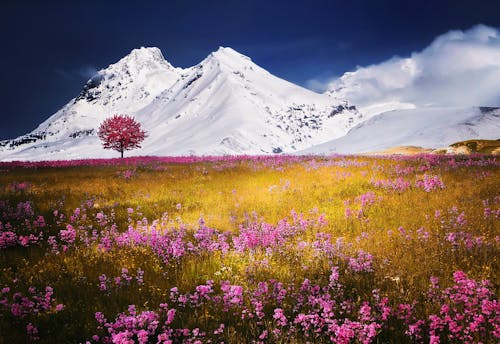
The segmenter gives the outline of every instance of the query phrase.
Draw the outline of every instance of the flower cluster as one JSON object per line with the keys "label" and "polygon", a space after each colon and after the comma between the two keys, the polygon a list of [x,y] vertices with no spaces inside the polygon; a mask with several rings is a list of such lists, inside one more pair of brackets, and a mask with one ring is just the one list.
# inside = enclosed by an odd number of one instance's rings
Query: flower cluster
{"label": "flower cluster", "polygon": [[5,316],[9,316],[15,318],[17,322],[24,324],[29,339],[34,340],[38,339],[38,328],[31,322],[43,315],[48,315],[52,313],[58,313],[64,309],[64,305],[55,301],[53,287],[46,286],[44,291],[39,291],[34,287],[29,287],[27,293],[18,291],[14,292],[12,287],[3,287],[0,291],[0,317]]}
{"label": "flower cluster", "polygon": [[432,175],[424,174],[422,178],[417,180],[415,183],[415,186],[423,189],[427,192],[429,192],[440,189],[444,189],[445,185],[439,175]]}

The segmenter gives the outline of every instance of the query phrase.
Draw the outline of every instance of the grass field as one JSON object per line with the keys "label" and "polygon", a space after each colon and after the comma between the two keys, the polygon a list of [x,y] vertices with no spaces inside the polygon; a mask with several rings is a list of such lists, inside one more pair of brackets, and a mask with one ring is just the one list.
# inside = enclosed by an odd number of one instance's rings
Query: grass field
{"label": "grass field", "polygon": [[0,343],[85,343],[306,343],[494,343],[500,340],[499,268],[500,260],[500,162],[493,156],[420,155],[392,157],[337,156],[329,158],[309,157],[141,158],[43,163],[0,163]]}

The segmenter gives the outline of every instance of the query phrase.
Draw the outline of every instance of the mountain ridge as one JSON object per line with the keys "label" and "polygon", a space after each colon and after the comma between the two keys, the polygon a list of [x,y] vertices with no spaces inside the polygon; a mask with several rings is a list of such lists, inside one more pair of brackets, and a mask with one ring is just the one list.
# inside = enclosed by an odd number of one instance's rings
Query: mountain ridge
{"label": "mountain ridge", "polygon": [[[495,77],[500,70],[495,68],[496,48],[486,49],[485,44],[492,40],[500,42],[487,28],[477,27],[460,34],[453,32],[438,37],[429,47],[406,58],[395,57],[379,64],[359,68],[332,81],[325,93],[318,93],[277,77],[253,62],[251,58],[229,47],[220,47],[192,67],[178,68],[168,62],[158,47],[143,47],[134,49],[127,55],[99,71],[83,85],[81,92],[31,132],[11,140],[0,141],[0,160],[51,160],[114,157],[117,153],[104,150],[96,135],[98,126],[104,119],[117,113],[133,115],[149,134],[141,148],[127,153],[133,156],[140,155],[177,156],[181,155],[298,154],[362,153],[385,150],[395,146],[445,147],[454,142],[472,139],[497,139],[500,135],[500,113],[492,96],[496,94],[494,89],[487,90],[484,97],[473,84],[456,83],[453,71],[459,69],[459,81],[470,75],[470,67],[480,72],[481,80]],[[485,67],[478,58],[464,65],[456,61],[447,65],[449,47],[458,47],[463,56],[473,56],[471,45],[485,48]],[[441,77],[436,84],[427,84],[436,74]],[[464,90],[468,93],[458,98],[455,93]],[[451,106],[450,100],[467,98]],[[483,107],[480,99],[491,99]]]}
{"label": "mountain ridge", "polygon": [[278,78],[256,64],[248,57],[228,47],[220,47],[196,65],[188,68],[178,68],[171,65],[163,56],[160,49],[153,47],[134,49],[125,57],[96,73],[84,86],[79,94],[30,133],[11,140],[0,142],[0,160],[59,159],[75,159],[89,157],[111,157],[113,153],[102,149],[96,135],[97,124],[115,113],[133,114],[150,134],[141,150],[129,152],[133,155],[142,154],[175,155],[233,154],[256,154],[291,153],[345,134],[351,127],[362,120],[362,116],[355,107]]}

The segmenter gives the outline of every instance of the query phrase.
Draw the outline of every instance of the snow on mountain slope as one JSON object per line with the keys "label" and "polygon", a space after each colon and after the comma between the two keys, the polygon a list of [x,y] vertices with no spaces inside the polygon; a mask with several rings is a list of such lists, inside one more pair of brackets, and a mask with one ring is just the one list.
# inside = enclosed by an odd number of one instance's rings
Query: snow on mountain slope
{"label": "snow on mountain slope", "polygon": [[68,130],[72,128],[79,129],[89,129],[89,122],[100,122],[114,112],[135,112],[149,103],[161,92],[175,83],[181,74],[182,69],[172,67],[163,57],[161,51],[157,48],[141,48],[134,50],[124,58],[105,69],[100,71],[88,81],[79,95],[38,127],[35,132],[44,132],[51,136],[60,137],[67,134]]}
{"label": "snow on mountain slope", "polygon": [[69,159],[116,156],[116,152],[104,151],[96,135],[99,124],[107,117],[117,113],[131,114],[141,123],[149,135],[143,144],[143,148],[128,153],[128,155],[243,154],[265,154],[292,152],[342,136],[352,127],[364,119],[353,106],[333,99],[327,95],[313,92],[274,76],[231,48],[219,48],[196,66],[185,69],[173,68],[163,57],[158,48],[144,48],[133,50],[131,54],[96,74],[85,86],[80,94],[31,133],[15,139],[0,142],[0,160],[14,160]]}
{"label": "snow on mountain slope", "polygon": [[473,138],[490,139],[498,139],[500,135],[500,109],[488,107],[449,108],[445,107],[439,108],[428,107],[415,109],[390,111],[373,117],[351,129],[345,136],[305,150],[299,153],[310,154],[329,154],[336,153],[347,154],[380,151],[397,146],[418,146],[426,148],[438,148],[445,147],[455,142]]}
{"label": "snow on mountain slope", "polygon": [[[180,76],[183,70],[179,68],[175,68],[164,59],[161,52],[158,48],[142,48],[134,50],[128,55],[109,67],[98,72],[85,84],[80,94],[69,102],[61,109],[42,123],[32,132],[16,139],[0,142],[0,157],[8,160],[17,159],[23,159],[27,160],[40,158],[55,159],[76,158],[80,156],[79,151],[89,152],[84,156],[91,157],[99,144],[96,135],[97,127],[104,119],[115,113],[133,113],[148,104],[161,92],[175,83]],[[111,156],[107,151],[99,156]]]}
{"label": "snow on mountain slope", "polygon": [[150,138],[144,142],[144,149],[152,154],[164,155],[169,154],[181,155],[190,154],[261,154],[291,152],[344,135],[351,126],[361,120],[353,107],[349,110],[345,105],[333,104],[330,98],[300,87],[274,76],[231,48],[220,48],[196,66],[192,67],[173,87],[165,91],[149,105],[137,113],[137,118],[143,120],[144,126],[150,133]]}

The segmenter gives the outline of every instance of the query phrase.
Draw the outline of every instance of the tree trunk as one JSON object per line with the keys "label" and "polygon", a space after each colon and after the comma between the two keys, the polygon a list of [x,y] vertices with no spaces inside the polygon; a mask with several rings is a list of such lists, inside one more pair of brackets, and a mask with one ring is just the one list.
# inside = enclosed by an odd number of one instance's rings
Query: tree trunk
{"label": "tree trunk", "polygon": [[124,156],[124,150],[123,149],[119,152],[121,152],[121,158],[125,157]]}

